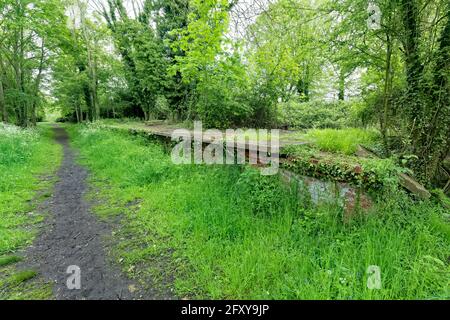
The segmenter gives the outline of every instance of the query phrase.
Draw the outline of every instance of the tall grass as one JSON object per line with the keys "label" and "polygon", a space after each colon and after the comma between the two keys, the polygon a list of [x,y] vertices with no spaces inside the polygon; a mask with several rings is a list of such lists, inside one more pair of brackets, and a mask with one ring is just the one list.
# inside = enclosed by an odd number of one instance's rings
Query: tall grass
{"label": "tall grass", "polygon": [[41,220],[41,216],[33,212],[33,205],[31,201],[36,195],[36,191],[48,185],[49,181],[41,181],[39,175],[48,174],[55,169],[61,157],[61,149],[51,141],[51,133],[49,128],[31,129],[23,129],[13,126],[0,123],[0,256],[13,251],[31,241],[33,235],[28,226]]}
{"label": "tall grass", "polygon": [[[173,277],[176,294],[181,297],[245,299],[422,299],[449,298],[449,271],[450,241],[447,223],[440,217],[444,209],[427,202],[413,202],[400,192],[378,204],[365,218],[348,224],[341,223],[342,211],[339,206],[312,207],[308,201],[301,201],[274,177],[262,177],[255,169],[230,166],[175,166],[159,145],[151,143],[140,138],[98,128],[85,129],[79,127],[71,129],[73,137],[102,192],[104,203],[97,207],[98,214],[105,216],[126,213],[125,225],[116,235],[121,240],[116,251],[125,270],[133,276],[148,275],[163,282]],[[382,290],[367,289],[367,268],[372,265],[380,266],[382,274]]]}
{"label": "tall grass", "polygon": [[37,131],[32,129],[21,129],[15,126],[2,123],[0,123],[0,164],[3,168],[15,165],[19,165],[27,160],[31,156],[32,150],[31,146],[35,143],[38,138]]}
{"label": "tall grass", "polygon": [[306,137],[312,139],[317,146],[324,151],[339,152],[349,155],[354,153],[357,151],[358,145],[364,145],[371,144],[378,141],[380,137],[378,132],[374,130],[367,130],[356,128],[350,128],[346,129],[318,129],[309,131]]}

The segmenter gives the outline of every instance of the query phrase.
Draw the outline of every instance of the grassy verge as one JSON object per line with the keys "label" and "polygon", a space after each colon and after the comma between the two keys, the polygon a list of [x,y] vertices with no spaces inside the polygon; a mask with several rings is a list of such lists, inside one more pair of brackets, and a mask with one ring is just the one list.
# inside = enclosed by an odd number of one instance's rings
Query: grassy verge
{"label": "grassy verge", "polygon": [[[70,128],[75,146],[79,148],[94,177],[93,183],[101,192],[97,195],[104,200],[95,210],[103,217],[125,214],[124,224],[114,235],[120,241],[115,251],[116,258],[129,275],[146,281],[147,277],[172,286],[179,297],[203,298],[258,299],[427,299],[450,298],[449,283],[450,238],[448,232],[448,224],[442,217],[444,209],[430,202],[413,202],[400,192],[383,199],[366,218],[347,224],[341,224],[341,210],[338,206],[314,207],[307,201],[300,202],[276,177],[262,177],[255,169],[230,166],[174,166],[160,146],[136,137],[92,126]],[[368,269],[371,265],[380,266],[382,287],[379,291],[367,289]]]}
{"label": "grassy verge", "polygon": [[36,234],[35,225],[43,220],[43,216],[35,211],[35,204],[50,194],[43,191],[48,189],[54,181],[49,177],[56,169],[62,156],[61,148],[53,142],[51,128],[43,125],[36,129],[23,130],[16,127],[0,124],[0,298],[6,299],[33,298],[41,298],[48,295],[51,291],[45,290],[45,295],[41,285],[36,285],[25,282],[31,277],[22,278],[23,272],[16,273],[14,264],[22,259],[14,254],[16,251],[30,244]]}

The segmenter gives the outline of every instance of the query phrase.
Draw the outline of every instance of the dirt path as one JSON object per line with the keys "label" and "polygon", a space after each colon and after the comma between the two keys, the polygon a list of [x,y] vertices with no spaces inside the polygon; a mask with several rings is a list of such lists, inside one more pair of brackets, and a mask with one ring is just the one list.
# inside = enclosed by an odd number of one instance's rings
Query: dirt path
{"label": "dirt path", "polygon": [[[69,140],[66,130],[55,126],[55,135],[57,142],[63,146],[64,152],[63,162],[58,172],[59,181],[56,183],[53,195],[42,206],[42,210],[49,213],[44,230],[27,253],[27,261],[35,268],[48,280],[54,282],[54,294],[56,299],[134,299],[137,292],[132,293],[128,290],[131,282],[122,277],[121,272],[107,263],[104,244],[101,237],[111,233],[108,224],[97,221],[96,217],[90,212],[90,205],[83,199],[87,188],[86,179],[88,175],[86,169],[75,163],[76,155],[69,145]],[[70,274],[66,273],[69,266],[78,266],[81,271],[81,290],[68,290],[66,283]]]}

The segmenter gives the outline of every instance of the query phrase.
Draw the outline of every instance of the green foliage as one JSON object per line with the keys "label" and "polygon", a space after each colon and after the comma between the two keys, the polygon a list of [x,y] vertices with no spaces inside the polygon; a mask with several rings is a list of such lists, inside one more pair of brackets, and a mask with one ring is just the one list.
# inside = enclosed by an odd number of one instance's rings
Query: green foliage
{"label": "green foliage", "polygon": [[250,66],[249,71],[254,81],[254,86],[258,89],[256,94],[260,96],[265,95],[264,101],[269,107],[280,98],[285,101],[293,97],[297,97],[303,101],[309,101],[312,90],[320,78],[321,69],[325,59],[322,54],[324,47],[322,42],[318,41],[327,26],[326,20],[321,16],[316,15],[315,11],[320,7],[320,3],[310,3],[310,1],[288,1],[283,0],[270,4],[249,28],[248,35],[253,41],[249,41],[249,49],[247,53]]}
{"label": "green foliage", "polygon": [[287,102],[278,103],[278,123],[293,129],[330,128],[340,129],[351,125],[356,122],[356,118],[358,117],[358,108],[360,104],[357,102],[346,102],[342,101],[328,102],[316,101],[304,102],[300,102],[296,99],[292,99]]}
{"label": "green foliage", "polygon": [[[314,207],[296,200],[295,191],[290,192],[279,184],[275,178],[260,177],[255,169],[230,166],[175,166],[161,148],[141,139],[102,129],[90,132],[74,127],[71,132],[101,191],[99,197],[105,202],[97,208],[99,214],[107,215],[124,213],[123,225],[114,235],[121,240],[115,250],[116,257],[122,264],[123,270],[146,283],[151,280],[164,284],[171,278],[177,295],[182,298],[246,299],[444,299],[449,297],[448,275],[449,267],[447,261],[450,243],[444,233],[436,232],[434,219],[444,224],[439,215],[445,210],[428,202],[414,202],[400,192],[392,192],[375,205],[367,216],[347,224],[341,223],[342,209],[334,206]],[[146,185],[134,179],[124,185],[123,180],[138,174],[142,158],[151,155],[160,164],[156,167],[147,169],[158,171],[162,165],[168,173],[164,179],[149,179]],[[380,265],[382,273],[382,290],[367,290],[367,268],[371,265]]]}
{"label": "green foliage", "polygon": [[278,176],[262,176],[259,171],[250,168],[246,168],[239,176],[234,187],[235,196],[239,203],[238,203],[244,211],[250,206],[249,210],[256,215],[271,215],[279,213],[280,205],[283,205],[289,198],[286,197],[286,188],[282,186],[282,184]]}
{"label": "green foliage", "polygon": [[228,0],[210,0],[206,1],[192,0],[190,2],[191,11],[188,16],[188,28],[171,31],[175,34],[178,34],[178,40],[172,45],[175,49],[179,48],[182,51],[186,53],[182,56],[175,57],[179,64],[176,68],[182,73],[184,81],[190,82],[196,80],[200,71],[201,74],[206,72],[206,67],[214,65],[218,54],[222,52],[222,47],[224,39],[224,34],[228,27],[229,18],[227,9],[228,4]]}
{"label": "green foliage", "polygon": [[38,114],[43,105],[43,97],[41,89],[41,85],[44,74],[51,63],[49,52],[56,48],[60,45],[65,26],[64,6],[61,1],[54,0],[42,1],[44,0],[33,1],[1,0],[0,5],[0,14],[2,23],[0,25],[0,36],[2,40],[0,48],[0,105],[0,112],[2,116],[2,121],[11,121],[26,128],[29,124],[36,125]]}
{"label": "green foliage", "polygon": [[[134,84],[133,90],[134,98],[141,107],[145,115],[146,120],[158,115],[156,107],[156,101],[164,92],[165,87],[168,85],[167,70],[168,65],[163,53],[163,48],[162,43],[156,37],[150,29],[138,22],[132,23],[130,22],[122,27],[127,28],[133,50],[130,56],[134,63],[134,72],[128,73],[128,77],[134,78],[129,82]],[[168,114],[162,115],[167,118]]]}
{"label": "green foliage", "polygon": [[236,56],[230,56],[223,62],[217,64],[205,73],[205,77],[199,80],[196,89],[198,97],[192,111],[194,112],[196,118],[203,120],[206,127],[221,128],[229,128],[247,123],[248,119],[251,114],[251,109],[245,98],[246,91],[248,88],[248,84],[244,74],[242,66],[239,60]]}
{"label": "green foliage", "polygon": [[334,129],[312,130],[307,133],[306,137],[312,139],[315,145],[317,145],[322,151],[340,152],[349,155],[354,154],[357,150],[359,145],[367,145],[369,146],[379,141],[380,137],[379,133],[374,130],[368,130],[353,128],[343,129],[338,130]]}
{"label": "green foliage", "polygon": [[362,159],[354,156],[350,156],[335,154],[327,154],[321,153],[315,148],[308,146],[292,146],[285,149],[285,151],[289,156],[289,161],[283,164],[284,168],[301,175],[318,178],[323,180],[345,182],[372,192],[376,192],[375,196],[381,196],[394,190],[398,187],[398,181],[397,174],[405,170],[396,165],[392,159]]}
{"label": "green foliage", "polygon": [[81,122],[87,120],[91,121],[99,119],[103,114],[116,116],[116,107],[119,114],[123,106],[118,107],[116,102],[126,87],[122,63],[116,55],[108,48],[111,44],[109,31],[97,15],[88,15],[88,3],[84,1],[68,1],[67,6],[67,26],[61,29],[62,41],[58,48],[58,53],[53,62],[52,67],[54,83],[51,94],[57,99],[54,103],[61,111],[62,115],[72,121]]}
{"label": "green foliage", "polygon": [[[248,89],[248,82],[243,65],[235,45],[224,37],[228,29],[229,15],[229,0],[218,0],[204,1],[190,0],[191,12],[188,16],[188,27],[172,31],[172,34],[178,35],[178,40],[171,45],[174,50],[183,51],[183,55],[176,56],[176,64],[171,67],[172,74],[180,73],[184,82],[194,85],[194,100],[190,110],[190,117],[199,119],[204,121],[206,126],[211,127],[225,128],[245,122],[250,114],[250,110],[244,98]],[[231,53],[224,50],[227,46]]]}
{"label": "green foliage", "polygon": [[74,113],[84,114],[87,113],[86,103],[84,99],[85,92],[84,90],[88,83],[88,78],[85,70],[80,73],[77,63],[76,58],[70,55],[66,55],[61,53],[59,57],[55,62],[53,69],[53,75],[56,81],[53,90],[53,94],[56,99],[56,103],[59,107],[63,116],[67,116],[76,120],[76,115],[74,118]]}
{"label": "green foliage", "polygon": [[435,213],[431,216],[430,220],[433,231],[434,231],[446,237],[447,241],[450,241],[450,226],[449,219],[447,216],[447,221],[443,220],[441,215],[439,213]]}
{"label": "green foliage", "polygon": [[[383,135],[385,147],[389,147],[389,135],[395,135],[404,141],[401,147],[392,149],[416,155],[419,159],[409,165],[424,182],[436,176],[439,171],[440,164],[448,152],[450,111],[449,104],[449,73],[450,13],[448,1],[437,0],[428,2],[424,5],[421,1],[380,1],[376,3],[382,15],[379,28],[371,31],[364,27],[367,23],[367,1],[355,1],[329,2],[329,10],[335,10],[341,22],[335,26],[334,38],[339,39],[336,43],[341,49],[343,63],[350,61],[366,69],[362,74],[362,94],[365,101],[368,120],[378,122]],[[359,54],[355,54],[354,48],[358,48]]]}
{"label": "green foliage", "polygon": [[433,194],[439,203],[440,203],[446,208],[450,209],[450,199],[441,189],[437,189],[432,191]]}
{"label": "green foliage", "polygon": [[13,126],[1,126],[0,131],[0,148],[1,152],[0,163],[0,255],[12,252],[30,242],[34,234],[27,226],[32,225],[42,220],[42,216],[33,212],[33,205],[32,201],[37,191],[47,186],[51,181],[40,181],[38,175],[52,172],[57,166],[60,160],[61,154],[61,149],[50,140],[49,128],[23,130]]}
{"label": "green foliage", "polygon": [[172,110],[170,109],[170,105],[168,99],[163,95],[159,95],[156,97],[154,110],[153,112],[157,120],[158,119],[162,119],[166,118],[171,114]]}
{"label": "green foliage", "polygon": [[0,167],[6,169],[18,165],[30,160],[29,159],[32,154],[32,149],[29,147],[35,144],[38,138],[37,132],[32,129],[22,130],[15,126],[0,123]]}

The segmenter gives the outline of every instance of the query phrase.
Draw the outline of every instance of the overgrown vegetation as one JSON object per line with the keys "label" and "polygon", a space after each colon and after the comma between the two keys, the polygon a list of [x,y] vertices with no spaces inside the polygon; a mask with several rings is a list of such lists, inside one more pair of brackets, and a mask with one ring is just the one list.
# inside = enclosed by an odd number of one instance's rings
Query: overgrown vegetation
{"label": "overgrown vegetation", "polygon": [[[144,139],[92,126],[70,127],[74,143],[81,150],[85,163],[93,173],[93,182],[101,190],[98,195],[104,202],[95,209],[102,218],[125,214],[124,225],[115,236],[123,239],[114,251],[125,272],[152,287],[153,283],[173,285],[178,296],[196,298],[289,299],[442,299],[450,297],[448,277],[450,246],[448,223],[443,220],[444,209],[433,202],[414,202],[398,190],[381,199],[369,213],[346,224],[342,222],[342,208],[332,205],[314,207],[309,201],[299,201],[294,189],[290,190],[275,177],[264,177],[251,167],[174,165],[159,145]],[[366,286],[367,268],[371,265],[379,265],[382,270],[383,289],[370,291]]]}
{"label": "overgrown vegetation", "polygon": [[[59,163],[62,151],[52,141],[48,126],[35,127],[47,114],[60,114],[59,122],[78,122],[77,126],[68,126],[87,166],[92,170],[92,179],[100,189],[104,204],[98,206],[98,213],[108,216],[125,212],[126,218],[116,253],[125,271],[141,279],[142,272],[156,283],[172,282],[179,297],[211,298],[354,299],[422,299],[449,298],[449,230],[448,217],[450,182],[450,4],[449,0],[279,0],[273,1],[201,0],[0,0],[0,298],[26,298],[33,272],[16,273],[17,250],[30,244],[42,215],[33,212],[33,199],[51,182],[38,176],[50,173]],[[231,166],[175,166],[160,145],[105,129],[100,123],[138,130],[163,121],[170,128],[191,127],[199,119],[205,128],[280,128],[288,145],[283,167],[299,175],[351,185],[374,196],[374,206],[365,214],[347,222],[341,205],[330,203],[313,206],[305,189],[298,185],[286,186],[276,177],[261,177],[254,168]],[[382,267],[383,290],[366,289],[366,270],[371,264]],[[407,196],[397,186],[399,173],[404,185],[429,201],[419,202]],[[382,159],[377,159],[361,146],[366,147]],[[45,296],[46,288],[38,292],[35,297]]]}
{"label": "overgrown vegetation", "polygon": [[[36,292],[36,298],[42,297],[41,285],[36,287],[32,284],[21,284],[31,277],[31,271],[27,273],[17,273],[13,265],[22,259],[12,254],[19,249],[31,244],[35,234],[35,225],[42,221],[43,215],[34,211],[35,205],[45,194],[40,192],[50,187],[52,180],[44,177],[54,172],[58,165],[61,157],[61,150],[52,140],[52,134],[49,127],[41,127],[37,129],[21,129],[15,126],[0,124],[0,255],[0,299],[16,297],[33,298]],[[46,295],[48,298],[49,292],[47,287]]]}
{"label": "overgrown vegetation", "polygon": [[[449,87],[450,8],[448,1],[442,0],[382,0],[372,3],[365,0],[330,1],[288,0],[247,2],[226,0],[138,0],[128,7],[124,1],[95,0],[37,1],[1,0],[0,5],[0,35],[4,40],[0,49],[0,109],[3,121],[10,121],[25,126],[35,124],[45,108],[56,108],[62,112],[64,119],[80,122],[107,118],[136,117],[146,120],[158,118],[181,122],[201,119],[206,126],[221,128],[286,126],[299,129],[360,127],[373,126],[380,132],[386,155],[415,156],[406,164],[424,184],[442,187],[449,181],[448,168],[442,164],[449,151],[450,92]],[[51,82],[50,97],[44,87]]]}
{"label": "overgrown vegetation", "polygon": [[0,125],[0,148],[1,152],[0,161],[0,214],[2,218],[0,222],[0,254],[10,253],[22,246],[30,243],[33,234],[26,226],[41,221],[42,217],[34,213],[32,201],[37,191],[41,190],[51,182],[40,179],[39,175],[51,173],[56,168],[61,156],[61,151],[51,140],[51,131],[47,128],[22,130],[16,127],[7,125]]}
{"label": "overgrown vegetation", "polygon": [[377,143],[380,137],[378,132],[371,130],[365,130],[353,128],[354,129],[345,129],[337,130],[333,129],[315,130],[309,131],[306,137],[311,139],[319,148],[325,151],[338,152],[349,155],[351,155],[355,153],[360,145],[364,145],[369,146]]}
{"label": "overgrown vegetation", "polygon": [[371,192],[378,196],[382,196],[391,192],[399,187],[398,182],[398,174],[406,171],[405,169],[398,166],[390,159],[362,159],[355,156],[338,155],[326,153],[322,153],[316,148],[308,146],[292,146],[285,149],[288,156],[288,161],[282,164],[283,168],[304,176],[317,178],[326,181],[344,182]]}
{"label": "overgrown vegetation", "polygon": [[292,99],[287,102],[283,102],[278,104],[279,113],[278,118],[279,125],[293,129],[310,129],[314,128],[321,129],[329,128],[340,129],[348,127],[361,125],[364,124],[359,122],[362,117],[358,108],[362,103],[354,102],[355,103],[342,101],[330,102],[313,101],[307,102],[300,102],[296,99]]}

